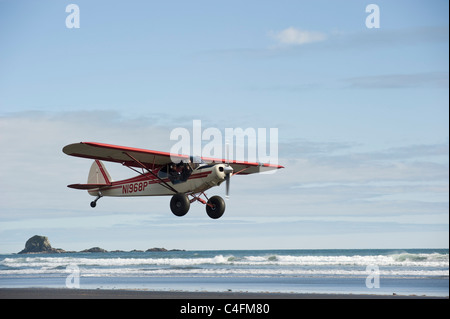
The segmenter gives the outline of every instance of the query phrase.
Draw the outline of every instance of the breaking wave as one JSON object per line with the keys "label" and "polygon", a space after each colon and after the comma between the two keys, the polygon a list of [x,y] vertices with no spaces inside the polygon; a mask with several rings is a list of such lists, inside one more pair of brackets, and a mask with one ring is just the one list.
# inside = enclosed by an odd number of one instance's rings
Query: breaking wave
{"label": "breaking wave", "polygon": [[80,256],[73,254],[55,257],[39,256],[20,256],[6,257],[0,261],[0,276],[19,275],[52,274],[56,275],[67,274],[66,267],[70,265],[77,265],[83,276],[319,276],[367,276],[366,265],[378,265],[381,275],[392,276],[449,276],[449,255],[444,253],[410,253],[404,252],[388,254],[316,255],[310,254],[254,253],[250,251],[246,253],[226,253],[202,256],[197,253],[187,253],[165,257],[160,254],[150,258],[148,254],[124,253],[117,257],[113,253],[105,254],[94,254],[87,256]]}

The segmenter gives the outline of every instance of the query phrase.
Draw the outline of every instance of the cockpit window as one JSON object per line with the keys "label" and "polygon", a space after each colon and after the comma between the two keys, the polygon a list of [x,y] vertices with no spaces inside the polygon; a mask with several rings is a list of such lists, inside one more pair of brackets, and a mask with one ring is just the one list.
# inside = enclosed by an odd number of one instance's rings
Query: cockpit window
{"label": "cockpit window", "polygon": [[190,163],[189,163],[192,169],[195,170],[200,167],[206,165],[204,162],[201,157],[197,156],[191,156],[190,159]]}
{"label": "cockpit window", "polygon": [[163,178],[169,178],[170,181],[174,184],[180,183],[182,182],[186,182],[192,173],[193,169],[191,163],[183,163],[185,162],[173,163],[173,162],[166,165],[160,169],[158,173],[158,177]]}

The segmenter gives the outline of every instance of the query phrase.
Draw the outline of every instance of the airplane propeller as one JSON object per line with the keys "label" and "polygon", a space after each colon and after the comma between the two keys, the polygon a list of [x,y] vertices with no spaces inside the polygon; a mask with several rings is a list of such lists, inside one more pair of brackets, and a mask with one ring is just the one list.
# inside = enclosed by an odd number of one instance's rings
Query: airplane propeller
{"label": "airplane propeller", "polygon": [[227,167],[224,167],[224,171],[226,175],[225,177],[226,185],[226,197],[229,198],[230,180],[231,176],[233,172],[233,168],[229,166],[225,166]]}

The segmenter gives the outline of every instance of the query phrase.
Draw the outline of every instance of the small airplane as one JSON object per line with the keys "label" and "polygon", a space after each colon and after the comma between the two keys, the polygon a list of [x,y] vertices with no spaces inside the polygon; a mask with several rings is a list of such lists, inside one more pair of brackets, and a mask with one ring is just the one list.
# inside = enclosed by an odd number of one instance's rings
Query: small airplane
{"label": "small airplane", "polygon": [[[126,197],[137,196],[172,196],[170,207],[173,214],[177,216],[183,216],[188,212],[191,203],[197,201],[206,205],[206,211],[209,217],[213,219],[221,218],[225,210],[225,201],[219,196],[207,197],[205,191],[214,186],[218,186],[226,181],[226,196],[229,196],[230,178],[234,175],[245,175],[283,168],[281,165],[259,163],[210,158],[189,156],[164,152],[91,142],[83,142],[66,145],[62,151],[68,155],[84,158],[94,159],[89,172],[87,184],[72,184],[67,186],[70,188],[87,190],[89,194],[97,198],[89,204],[94,208],[98,200],[104,196]],[[113,181],[102,161],[120,163],[140,175],[119,181]]]}

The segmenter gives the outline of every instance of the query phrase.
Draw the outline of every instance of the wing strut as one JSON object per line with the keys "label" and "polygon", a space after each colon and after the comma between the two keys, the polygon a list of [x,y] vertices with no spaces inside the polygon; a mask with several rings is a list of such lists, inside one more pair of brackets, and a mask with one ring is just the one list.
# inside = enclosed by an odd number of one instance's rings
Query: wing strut
{"label": "wing strut", "polygon": [[163,186],[167,188],[175,193],[178,193],[178,191],[171,186],[166,182],[154,173],[142,163],[127,152],[122,152],[129,157],[137,164],[141,167],[146,170],[161,182]]}

